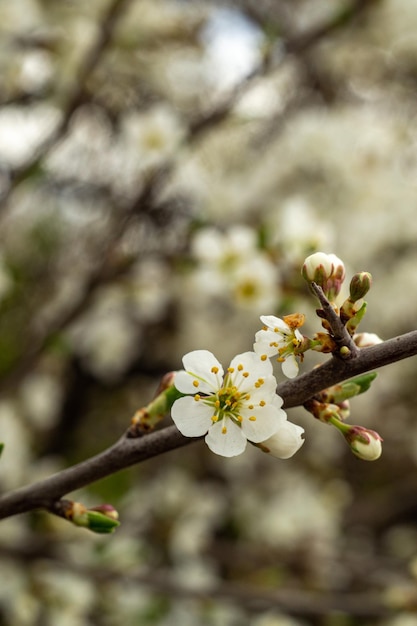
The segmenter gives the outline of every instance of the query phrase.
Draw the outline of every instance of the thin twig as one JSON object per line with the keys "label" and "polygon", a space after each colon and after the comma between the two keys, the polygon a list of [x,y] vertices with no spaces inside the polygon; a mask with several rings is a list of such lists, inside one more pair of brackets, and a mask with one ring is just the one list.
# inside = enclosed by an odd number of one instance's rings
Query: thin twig
{"label": "thin twig", "polygon": [[[357,357],[360,351],[353,341],[342,321],[325,295],[322,288],[314,282],[312,282],[311,287],[321,304],[323,313],[320,317],[326,319],[330,327],[332,337],[340,351],[334,353],[335,356],[340,358],[349,359]],[[348,352],[344,355],[340,348],[347,348]]]}

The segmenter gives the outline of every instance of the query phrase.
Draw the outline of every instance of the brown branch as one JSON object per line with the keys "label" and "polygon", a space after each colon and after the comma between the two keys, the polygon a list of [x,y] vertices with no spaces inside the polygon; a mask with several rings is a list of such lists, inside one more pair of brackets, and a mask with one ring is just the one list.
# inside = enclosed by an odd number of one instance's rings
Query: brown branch
{"label": "brown branch", "polygon": [[[136,439],[129,438],[127,433],[111,447],[99,454],[79,464],[64,470],[40,482],[23,487],[0,498],[0,519],[39,508],[50,509],[54,501],[73,491],[128,467],[163,453],[187,445],[199,438],[186,438],[173,426]],[[346,361],[334,358],[295,379],[289,380],[278,385],[277,392],[284,400],[284,407],[288,408],[301,405],[319,391],[351,377],[395,362],[417,354],[417,331],[413,331],[378,345],[360,350],[357,358]]]}
{"label": "brown branch", "polygon": [[134,439],[124,436],[112,446],[95,456],[83,462],[55,474],[35,484],[23,487],[3,496],[0,500],[0,519],[39,508],[49,509],[53,507],[53,503],[67,493],[83,487],[104,477],[158,455],[185,445],[191,442],[192,440],[182,436],[175,427],[169,427],[160,431],[154,432],[144,437]]}
{"label": "brown branch", "polygon": [[358,357],[359,349],[353,341],[341,319],[325,295],[322,288],[312,281],[311,287],[320,302],[322,306],[322,315],[318,316],[326,319],[330,327],[332,337],[339,349],[339,350],[344,347],[349,351],[347,356],[343,356],[342,351],[336,356],[347,359]]}
{"label": "brown branch", "polygon": [[355,359],[344,361],[333,357],[322,365],[296,378],[279,384],[276,392],[283,397],[285,408],[295,407],[300,405],[320,391],[349,378],[390,364],[408,358],[417,354],[417,331],[412,331],[403,335],[396,337],[374,346],[361,349]]}

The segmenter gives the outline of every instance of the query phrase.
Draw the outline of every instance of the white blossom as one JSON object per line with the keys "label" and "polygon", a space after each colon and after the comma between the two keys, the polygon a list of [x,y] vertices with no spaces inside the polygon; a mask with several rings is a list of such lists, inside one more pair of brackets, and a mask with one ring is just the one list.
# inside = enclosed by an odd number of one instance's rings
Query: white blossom
{"label": "white blossom", "polygon": [[304,338],[296,326],[301,326],[304,320],[304,316],[296,314],[287,316],[283,319],[271,315],[267,316],[261,316],[260,318],[264,325],[264,328],[257,332],[255,336],[254,351],[262,357],[270,357],[278,355],[278,360],[282,365],[282,370],[285,376],[292,378],[298,374],[298,363],[294,350],[300,346]]}
{"label": "white blossom", "polygon": [[174,382],[177,389],[184,394],[191,394],[177,400],[174,404],[171,412],[174,422],[183,435],[191,437],[198,437],[206,434],[205,440],[209,448],[217,454],[228,457],[239,455],[244,451],[248,440],[254,443],[260,443],[275,435],[286,422],[286,414],[281,408],[283,400],[276,394],[276,381],[273,375],[270,361],[252,352],[248,352],[235,356],[225,374],[222,366],[212,353],[206,350],[196,350],[185,355],[183,359],[184,370],[177,372]]}

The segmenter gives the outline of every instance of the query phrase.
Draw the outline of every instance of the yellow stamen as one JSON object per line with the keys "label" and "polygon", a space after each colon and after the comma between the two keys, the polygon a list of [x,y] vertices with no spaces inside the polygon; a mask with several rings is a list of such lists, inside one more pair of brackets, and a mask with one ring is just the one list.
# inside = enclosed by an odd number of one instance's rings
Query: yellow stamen
{"label": "yellow stamen", "polygon": [[195,401],[199,401],[201,398],[202,397],[198,394],[195,394],[194,399]]}
{"label": "yellow stamen", "polygon": [[226,434],[227,433],[227,429],[228,428],[224,427],[222,429],[222,434]]}
{"label": "yellow stamen", "polygon": [[242,371],[243,369],[243,365],[241,364],[239,364],[237,368],[239,370],[237,371]]}
{"label": "yellow stamen", "polygon": [[199,385],[199,381],[195,380],[193,382],[193,386],[196,387],[200,386]]}
{"label": "yellow stamen", "polygon": [[254,416],[250,416],[248,419],[251,421],[256,421],[257,418]]}
{"label": "yellow stamen", "polygon": [[265,406],[266,402],[265,404],[265,401],[261,400],[259,403],[259,404],[261,407]]}
{"label": "yellow stamen", "polygon": [[211,419],[213,423],[217,422],[218,421],[218,417],[217,415],[213,415]]}
{"label": "yellow stamen", "polygon": [[230,373],[233,373],[235,371],[233,367],[230,367],[226,370]]}
{"label": "yellow stamen", "polygon": [[264,355],[260,355],[262,356],[260,357],[262,361],[266,361],[268,357],[267,356],[266,354],[262,354]]}
{"label": "yellow stamen", "polygon": [[215,374],[217,374],[219,370],[220,369],[216,366],[214,366],[211,368],[211,372]]}
{"label": "yellow stamen", "polygon": [[249,372],[243,372],[242,375],[243,377],[247,378],[249,376]]}

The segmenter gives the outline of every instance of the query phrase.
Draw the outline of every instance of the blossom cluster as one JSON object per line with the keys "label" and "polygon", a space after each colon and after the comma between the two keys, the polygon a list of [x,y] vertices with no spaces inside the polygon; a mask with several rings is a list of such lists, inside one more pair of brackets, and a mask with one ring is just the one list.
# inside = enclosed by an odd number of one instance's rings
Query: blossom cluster
{"label": "blossom cluster", "polygon": [[[317,311],[326,333],[317,333],[312,340],[302,335],[299,329],[304,323],[305,315],[297,313],[280,318],[273,315],[262,315],[263,328],[256,333],[252,352],[245,352],[234,357],[226,371],[214,355],[207,350],[194,350],[183,357],[183,369],[175,374],[173,384],[182,396],[174,400],[171,411],[172,419],[182,434],[188,437],[205,437],[205,442],[214,453],[227,457],[239,455],[245,450],[248,441],[265,451],[281,458],[290,458],[302,446],[304,429],[288,421],[283,407],[283,400],[276,392],[277,385],[270,357],[276,357],[288,379],[298,375],[298,363],[303,357],[305,351],[312,348],[324,352],[341,350],[333,334],[332,322],[346,327],[346,339],[354,347],[362,344],[359,334],[351,338],[366,310],[362,298],[371,286],[371,275],[365,272],[355,274],[350,283],[350,295],[339,308],[326,298],[336,299],[340,291],[345,277],[344,263],[333,254],[313,253],[303,262],[302,274],[314,292],[318,290],[322,302],[331,309],[333,317],[327,319],[323,310]],[[344,421],[349,414],[349,398],[368,389],[373,376],[354,380],[337,390],[327,389],[304,405],[318,420],[333,425],[344,435],[354,454],[366,460],[373,460],[379,457],[381,448],[379,435],[362,427],[345,425]],[[350,350],[347,346],[342,346],[341,355]]]}

